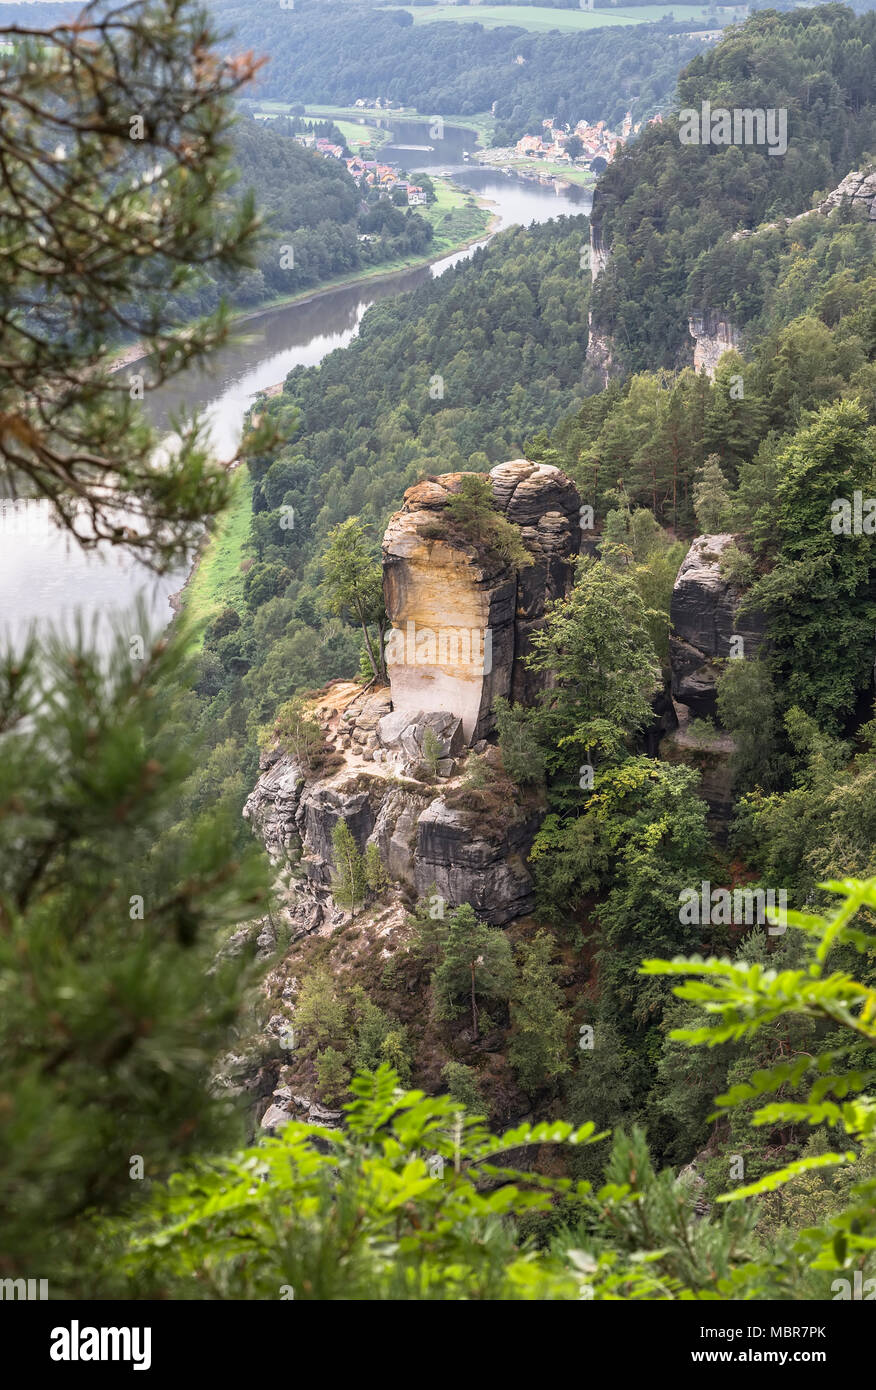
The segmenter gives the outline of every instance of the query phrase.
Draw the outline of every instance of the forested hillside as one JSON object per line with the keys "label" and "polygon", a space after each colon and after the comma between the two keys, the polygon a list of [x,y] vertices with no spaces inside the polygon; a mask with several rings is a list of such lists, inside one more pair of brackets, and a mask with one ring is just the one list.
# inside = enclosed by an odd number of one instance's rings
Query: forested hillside
{"label": "forested hillside", "polygon": [[[613,162],[600,182],[593,209],[594,234],[612,256],[593,293],[593,325],[611,339],[618,364],[628,371],[682,364],[689,349],[688,317],[694,311],[725,306],[742,312],[741,328],[759,311],[758,293],[749,284],[758,275],[765,244],[761,238],[750,252],[732,238],[765,222],[807,211],[818,194],[825,195],[876,146],[876,93],[873,76],[876,53],[876,12],[856,17],[839,5],[785,15],[759,14],[713,49],[694,58],[679,79],[679,106],[699,110],[704,100],[716,108],[769,108],[787,111],[788,149],[785,155],[772,155],[761,145],[681,144],[677,120],[650,127]],[[746,267],[741,285],[737,277],[740,265],[754,254],[754,264]]]}
{"label": "forested hillside", "polygon": [[[789,107],[788,153],[681,144],[675,120],[650,130],[608,167],[593,214],[504,231],[463,264],[364,315],[354,342],[254,399],[235,469],[211,463],[198,418],[168,451],[110,368],[118,298],[154,305],[147,348],[167,379],[227,339],[223,314],[174,337],[180,316],[221,284],[273,290],[276,247],[288,236],[307,285],[355,248],[359,197],[333,161],[315,161],[280,131],[232,124],[232,104],[254,75],[252,60],[205,62],[204,16],[171,0],[55,34],[67,65],[35,49],[3,58],[0,209],[0,470],[10,494],[49,498],[71,544],[113,544],[165,571],[201,537],[200,564],[170,632],[152,640],[143,612],[126,620],[106,661],[82,630],[72,650],[36,633],[22,652],[0,654],[0,1025],[0,1198],[3,1288],[46,1270],[54,1298],[235,1301],[386,1300],[650,1302],[690,1305],[701,1333],[715,1302],[871,1300],[876,1290],[876,801],[876,200],[872,18],[837,7],[756,16],[680,73],[681,101]],[[694,372],[688,315],[709,309],[740,331],[712,371]],[[454,103],[474,68],[450,77],[454,24],[412,66],[424,92],[438,50]],[[158,119],[133,156],[125,121],[146,69]],[[308,10],[245,12],[275,54]],[[483,657],[420,655],[435,630],[484,638]],[[248,180],[277,219],[267,251],[239,195]],[[194,584],[213,565],[223,577],[201,628],[188,609]],[[344,81],[383,70],[387,54],[360,44]],[[490,44],[525,40],[465,31],[491,85]],[[34,102],[67,142],[29,135]],[[644,102],[639,40],[629,39],[630,86]],[[385,239],[426,235],[401,211]],[[390,641],[413,630],[415,654],[390,661]],[[611,348],[610,373],[594,361],[594,328]],[[344,10],[373,33],[374,13]],[[110,32],[113,62],[94,63]]]}
{"label": "forested hillside", "polygon": [[244,0],[218,0],[213,8],[222,23],[233,29],[243,43],[272,56],[257,85],[262,96],[284,101],[349,105],[359,98],[382,98],[413,107],[427,115],[494,112],[498,123],[493,143],[501,145],[540,128],[545,115],[563,122],[604,119],[615,129],[629,108],[636,119],[652,114],[671,99],[679,69],[703,46],[684,35],[682,25],[646,25],[622,32],[606,28],[592,33],[535,35],[518,28],[485,29],[477,24],[444,23],[415,28],[407,12],[302,0],[293,8],[259,7]]}
{"label": "forested hillside", "polygon": [[[184,317],[213,311],[223,295],[236,308],[248,308],[313,287],[338,275],[426,251],[435,234],[430,222],[414,210],[391,206],[388,199],[377,205],[377,193],[372,194],[373,211],[362,211],[363,196],[340,160],[322,156],[292,140],[290,123],[280,120],[265,123],[242,114],[234,128],[233,143],[236,174],[227,195],[236,202],[251,193],[264,227],[250,272],[222,278],[206,277],[202,290],[180,298],[169,296],[168,303]],[[367,241],[358,240],[360,225],[371,233]]]}

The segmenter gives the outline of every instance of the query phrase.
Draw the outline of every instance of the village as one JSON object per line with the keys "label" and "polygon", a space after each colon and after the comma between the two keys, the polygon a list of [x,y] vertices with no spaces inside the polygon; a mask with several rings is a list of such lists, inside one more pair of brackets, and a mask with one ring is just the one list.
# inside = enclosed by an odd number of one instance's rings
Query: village
{"label": "village", "polygon": [[426,189],[403,178],[395,167],[377,161],[365,159],[359,155],[345,157],[344,148],[327,138],[317,137],[307,131],[292,137],[299,143],[326,157],[341,160],[358,186],[374,187],[387,194],[405,193],[408,206],[426,205],[428,199]]}
{"label": "village", "polygon": [[[513,146],[478,151],[475,156],[479,162],[492,165],[519,167],[521,163],[539,163],[588,169],[594,173],[600,173],[614,159],[618,150],[642,129],[643,121],[634,124],[629,110],[624,117],[619,133],[611,130],[603,119],[591,125],[585,118],[580,120],[574,125],[555,125],[552,116],[542,121],[542,134],[526,134]],[[647,124],[662,124],[662,115],[656,114]]]}
{"label": "village", "polygon": [[[631,111],[627,111],[617,132],[603,120],[590,123],[586,118],[579,119],[575,125],[556,123],[554,116],[543,119],[540,133],[523,135],[514,146],[476,149],[470,157],[466,151],[463,158],[526,176],[528,168],[542,183],[570,179],[576,182],[589,182],[611,163],[619,150],[647,124],[660,124],[664,118],[659,113],[645,121],[634,122]],[[361,153],[349,154],[345,147],[309,130],[293,136],[298,142],[323,156],[340,160],[359,186],[366,188],[375,188],[386,195],[403,194],[410,207],[427,204],[429,196],[425,188],[402,177],[398,168]]]}

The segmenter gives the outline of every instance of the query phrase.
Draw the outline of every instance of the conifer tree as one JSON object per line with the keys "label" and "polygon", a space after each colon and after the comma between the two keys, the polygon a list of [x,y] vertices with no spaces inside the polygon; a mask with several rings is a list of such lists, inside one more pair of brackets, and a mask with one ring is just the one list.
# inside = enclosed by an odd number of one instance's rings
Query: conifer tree
{"label": "conifer tree", "polygon": [[346,820],[340,819],[333,830],[332,843],[334,864],[333,889],[336,900],[350,910],[351,919],[355,917],[357,908],[363,901],[368,884],[365,859],[358,848]]}
{"label": "conifer tree", "polygon": [[564,995],[557,981],[559,970],[553,959],[554,941],[549,932],[541,930],[531,943],[521,943],[518,954],[518,973],[511,999],[511,1017],[514,1030],[509,1055],[523,1086],[530,1090],[569,1070],[566,1054],[566,1035],[568,1018],[563,1009]]}
{"label": "conifer tree", "polygon": [[[233,851],[237,817],[221,804],[177,827],[180,788],[200,760],[185,691],[195,683],[186,630],[153,642],[143,613],[128,620],[107,660],[97,657],[82,631],[70,647],[53,640],[0,654],[0,1048],[5,1062],[0,1110],[0,1212],[3,1277],[47,1277],[52,1297],[110,1293],[95,1217],[112,1218],[186,1153],[241,1133],[229,1105],[210,1096],[209,1079],[216,1056],[228,1042],[247,971],[239,958],[217,957],[221,933],[264,910],[266,881],[260,853],[241,863]],[[186,0],[135,0],[129,4],[88,5],[75,23],[16,25],[0,32],[0,486],[6,495],[48,498],[56,520],[83,546],[121,545],[163,571],[189,551],[199,523],[224,505],[230,484],[225,470],[209,458],[199,420],[180,422],[180,446],[156,463],[157,434],[140,411],[144,395],[203,357],[228,335],[226,314],[183,328],[167,310],[168,291],[196,283],[200,265],[227,271],[250,261],[256,224],[251,205],[228,210],[230,100],[256,69],[253,60],[216,58],[209,18]],[[112,372],[121,343],[137,336],[147,360],[137,373]]]}

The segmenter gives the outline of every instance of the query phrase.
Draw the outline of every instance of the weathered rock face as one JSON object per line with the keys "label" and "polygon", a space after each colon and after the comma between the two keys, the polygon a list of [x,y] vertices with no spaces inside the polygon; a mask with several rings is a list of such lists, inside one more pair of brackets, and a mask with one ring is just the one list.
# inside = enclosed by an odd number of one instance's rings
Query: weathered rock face
{"label": "weathered rock face", "polygon": [[603,238],[600,224],[591,215],[590,228],[590,258],[591,280],[594,284],[599,276],[606,269],[610,256],[610,251]]}
{"label": "weathered rock face", "polygon": [[735,656],[754,657],[764,641],[765,625],[759,615],[737,616],[744,592],[723,577],[720,571],[721,554],[734,539],[730,533],[697,537],[693,542],[680,568],[673,591],[670,608],[672,631],[670,639],[670,659],[673,697],[699,717],[714,717],[716,713],[715,690],[717,675],[714,659]]}
{"label": "weathered rock face", "polygon": [[863,209],[868,219],[876,221],[876,170],[867,171],[861,170],[850,172],[819,206],[818,211],[825,216],[844,203]]}
{"label": "weathered rock face", "polygon": [[451,903],[470,902],[477,912],[488,920],[503,922],[530,912],[534,906],[533,882],[525,862],[531,848],[540,817],[530,817],[504,829],[500,840],[488,833],[479,833],[477,819],[472,825],[472,817],[449,807],[440,796],[420,816],[417,828],[416,877],[418,896],[437,893]]}
{"label": "weathered rock face", "polygon": [[387,636],[387,659],[394,714],[413,722],[425,713],[444,711],[459,717],[467,744],[484,737],[492,727],[491,707],[496,696],[530,699],[536,681],[522,666],[533,634],[543,622],[547,601],[565,594],[571,582],[570,558],[578,552],[580,499],[574,484],[558,468],[516,460],[495,467],[489,474],[496,503],[509,521],[517,524],[534,563],[517,573],[500,555],[456,532],[442,514],[449,497],[460,489],[462,474],[447,474],[407,490],[403,509],[392,518],[383,540],[385,601],[392,629]]}
{"label": "weathered rock face", "polygon": [[[525,862],[540,816],[517,809],[510,784],[492,800],[492,817],[485,817],[477,805],[448,805],[448,799],[461,799],[460,760],[467,756],[459,717],[449,712],[416,712],[413,717],[390,710],[388,689],[363,694],[357,686],[340,684],[315,709],[335,754],[322,771],[305,772],[290,753],[264,756],[262,773],[243,810],[279,870],[292,865],[300,877],[289,889],[286,916],[293,938],[334,924],[339,917],[331,899],[333,859],[332,834],[340,819],[345,820],[361,852],[375,844],[388,877],[408,899],[437,892],[452,907],[469,901],[487,921],[500,926],[533,908],[533,883]],[[430,759],[423,754],[427,729],[435,736]],[[471,792],[461,798],[471,803]]]}
{"label": "weathered rock face", "polygon": [[731,350],[740,350],[742,345],[742,336],[736,328],[716,311],[707,310],[697,314],[692,314],[689,319],[689,331],[694,341],[693,365],[696,372],[705,369],[710,378],[714,378],[716,368],[724,353]]}

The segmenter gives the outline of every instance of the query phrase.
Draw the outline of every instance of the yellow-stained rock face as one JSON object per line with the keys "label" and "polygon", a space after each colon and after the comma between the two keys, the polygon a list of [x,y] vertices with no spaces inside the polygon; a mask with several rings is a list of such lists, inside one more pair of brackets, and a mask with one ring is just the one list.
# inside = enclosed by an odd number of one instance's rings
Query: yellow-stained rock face
{"label": "yellow-stained rock face", "polygon": [[516,460],[493,469],[490,478],[498,510],[517,525],[534,562],[519,575],[507,561],[454,528],[444,510],[448,497],[459,489],[462,474],[447,474],[409,488],[403,509],[392,518],[384,538],[384,591],[390,623],[385,650],[395,712],[448,711],[460,718],[469,744],[489,732],[494,698],[520,693],[512,688],[526,683],[524,672],[516,670],[532,632],[543,620],[545,601],[565,593],[571,578],[570,557],[578,551],[580,498],[572,482],[557,468]]}

